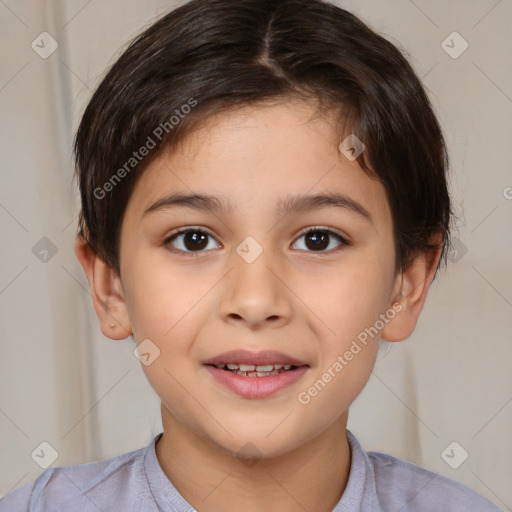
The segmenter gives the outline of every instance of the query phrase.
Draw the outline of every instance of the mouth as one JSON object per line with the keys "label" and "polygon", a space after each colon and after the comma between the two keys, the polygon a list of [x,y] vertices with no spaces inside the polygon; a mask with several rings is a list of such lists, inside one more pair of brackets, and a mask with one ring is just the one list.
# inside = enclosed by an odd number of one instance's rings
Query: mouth
{"label": "mouth", "polygon": [[306,372],[309,367],[307,363],[277,351],[250,352],[241,350],[223,353],[202,363],[213,377],[215,382],[235,393],[246,398],[264,398],[274,394],[298,381]]}
{"label": "mouth", "polygon": [[[227,367],[228,370],[257,371],[256,367],[266,367],[272,365],[274,369],[279,370],[283,369],[288,370],[293,366],[297,367],[308,366],[307,363],[289,355],[275,350],[266,350],[255,352],[244,350],[232,350],[234,351],[225,352],[216,356],[203,361],[203,364],[217,366]],[[240,366],[253,366],[256,368],[246,369],[240,368]],[[266,369],[262,371],[271,371],[271,369]]]}
{"label": "mouth", "polygon": [[[240,376],[255,377],[267,377],[281,374],[287,372],[296,370],[299,366],[288,364],[273,364],[263,365],[243,364],[229,363],[225,364],[221,363],[216,365],[207,365],[215,368],[233,373]],[[306,366],[308,365],[302,365],[299,367]]]}

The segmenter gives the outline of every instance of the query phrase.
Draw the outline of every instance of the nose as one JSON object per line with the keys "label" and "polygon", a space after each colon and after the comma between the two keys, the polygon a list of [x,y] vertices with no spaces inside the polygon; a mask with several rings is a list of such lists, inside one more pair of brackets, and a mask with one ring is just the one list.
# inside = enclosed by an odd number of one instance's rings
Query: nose
{"label": "nose", "polygon": [[292,314],[292,293],[286,284],[286,277],[276,264],[271,265],[269,260],[264,251],[253,263],[248,263],[240,259],[235,262],[235,268],[227,275],[224,283],[223,294],[220,304],[220,314],[223,320],[234,325],[243,325],[254,330],[271,327],[277,328],[282,327],[290,321]]}

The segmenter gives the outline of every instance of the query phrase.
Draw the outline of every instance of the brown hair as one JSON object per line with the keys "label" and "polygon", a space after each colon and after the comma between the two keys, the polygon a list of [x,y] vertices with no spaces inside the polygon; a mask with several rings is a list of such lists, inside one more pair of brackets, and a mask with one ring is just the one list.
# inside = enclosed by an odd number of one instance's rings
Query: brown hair
{"label": "brown hair", "polygon": [[340,142],[346,133],[354,133],[367,147],[357,160],[367,174],[383,183],[393,216],[397,271],[405,269],[418,251],[429,251],[440,243],[432,238],[439,235],[443,249],[439,266],[446,261],[452,211],[447,182],[448,157],[442,132],[424,88],[410,65],[399,49],[348,11],[321,0],[192,0],[165,15],[134,39],[108,72],[93,95],[82,117],[74,142],[76,169],[82,203],[78,232],[111,268],[120,273],[119,246],[120,230],[126,206],[137,180],[147,166],[164,148],[172,149],[209,116],[241,106],[282,98],[298,97],[317,101],[323,111],[340,112]]}

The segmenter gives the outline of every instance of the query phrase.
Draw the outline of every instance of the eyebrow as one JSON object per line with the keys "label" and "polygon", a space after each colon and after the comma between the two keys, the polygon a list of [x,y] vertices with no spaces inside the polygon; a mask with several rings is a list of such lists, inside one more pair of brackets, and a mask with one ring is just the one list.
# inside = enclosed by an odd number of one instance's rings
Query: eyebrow
{"label": "eyebrow", "polygon": [[[292,213],[299,213],[318,209],[326,207],[335,207],[342,208],[357,214],[368,222],[372,223],[372,218],[370,213],[365,207],[355,200],[341,193],[330,193],[310,195],[290,195],[278,201],[276,211],[278,215],[286,215]],[[234,206],[231,202],[225,199],[208,194],[194,194],[172,193],[160,199],[147,208],[144,212],[142,216],[155,212],[168,210],[177,207],[188,208],[200,211],[213,211],[227,213],[233,212]]]}

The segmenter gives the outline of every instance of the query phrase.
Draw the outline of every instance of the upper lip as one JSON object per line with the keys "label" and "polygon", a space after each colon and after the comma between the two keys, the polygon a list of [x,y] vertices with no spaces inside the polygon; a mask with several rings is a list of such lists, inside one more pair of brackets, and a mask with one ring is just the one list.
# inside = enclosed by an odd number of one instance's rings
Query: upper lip
{"label": "upper lip", "polygon": [[305,362],[281,352],[272,350],[265,350],[256,352],[252,352],[245,350],[232,350],[234,351],[225,352],[203,362],[204,365],[235,364],[245,364],[259,366],[274,364],[288,364],[299,367],[300,366],[309,366]]}

